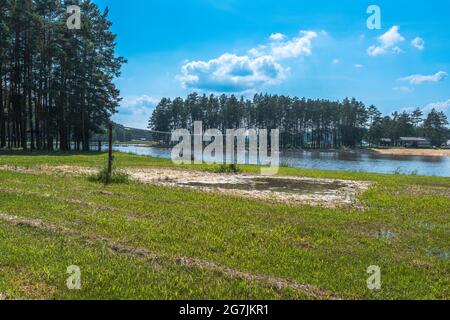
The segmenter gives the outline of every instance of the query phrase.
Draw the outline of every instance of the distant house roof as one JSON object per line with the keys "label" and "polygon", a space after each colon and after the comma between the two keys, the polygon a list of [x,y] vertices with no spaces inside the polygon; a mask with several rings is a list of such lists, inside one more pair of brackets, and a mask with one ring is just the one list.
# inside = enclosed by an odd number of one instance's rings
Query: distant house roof
{"label": "distant house roof", "polygon": [[409,142],[429,142],[430,140],[426,138],[412,137],[400,137],[400,141]]}
{"label": "distant house roof", "polygon": [[383,142],[392,142],[392,139],[388,138],[381,138],[380,141]]}

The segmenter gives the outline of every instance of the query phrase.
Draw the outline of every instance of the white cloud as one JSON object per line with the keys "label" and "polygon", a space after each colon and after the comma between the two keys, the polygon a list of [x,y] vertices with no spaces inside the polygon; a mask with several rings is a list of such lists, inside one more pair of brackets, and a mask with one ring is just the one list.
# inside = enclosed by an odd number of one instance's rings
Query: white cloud
{"label": "white cloud", "polygon": [[416,38],[412,40],[411,44],[416,48],[421,51],[423,51],[425,48],[425,42],[422,38],[418,37],[416,37]]}
{"label": "white cloud", "polygon": [[113,116],[113,120],[117,122],[126,126],[137,128],[145,129],[147,127],[148,121],[152,113],[156,106],[159,102],[159,99],[146,95],[136,96],[125,97],[122,101],[120,106],[118,110],[119,112]]}
{"label": "white cloud", "polygon": [[218,92],[240,92],[267,85],[274,84],[284,79],[289,70],[282,66],[271,56],[266,55],[257,57],[242,56],[226,53],[219,57],[208,61],[196,61],[190,62],[182,66],[181,74],[178,78],[186,88],[192,88]]}
{"label": "white cloud", "polygon": [[371,46],[370,48],[369,46],[367,53],[371,56],[376,56],[381,55],[386,53],[386,49],[382,47],[378,46]]}
{"label": "white cloud", "polygon": [[270,35],[271,43],[258,46],[249,50],[247,55],[241,55],[225,53],[218,57],[207,61],[192,61],[184,63],[181,69],[181,74],[176,77],[185,88],[205,90],[215,92],[241,92],[255,90],[264,86],[276,84],[285,79],[290,69],[282,65],[280,60],[287,59],[296,58],[300,56],[307,56],[312,54],[312,40],[318,36],[316,32],[310,31],[301,31],[298,37],[295,37],[290,40],[286,40],[284,35],[277,33]]}
{"label": "white cloud", "polygon": [[399,32],[400,26],[394,26],[385,33],[378,38],[379,45],[373,45],[368,48],[367,52],[369,56],[376,56],[386,54],[390,52],[396,53],[400,53],[403,51],[396,45],[406,40]]}
{"label": "white cloud", "polygon": [[428,104],[423,110],[426,113],[430,112],[434,109],[438,111],[441,111],[446,112],[450,111],[450,98],[449,100],[442,102],[437,102]]}
{"label": "white cloud", "polygon": [[287,37],[284,34],[280,33],[274,33],[270,36],[270,40],[273,41],[281,41],[285,39]]}
{"label": "white cloud", "polygon": [[333,59],[332,62],[332,64],[339,64],[340,62],[340,60],[338,59]]}
{"label": "white cloud", "polygon": [[433,75],[420,75],[418,74],[398,79],[401,81],[406,81],[414,85],[420,85],[420,84],[429,82],[432,83],[436,83],[441,81],[445,79],[448,75],[445,71],[440,71]]}
{"label": "white cloud", "polygon": [[267,46],[265,45],[260,45],[255,48],[250,49],[248,52],[249,55],[254,57],[258,57],[268,54],[266,53],[267,49]]}
{"label": "white cloud", "polygon": [[398,26],[392,26],[391,29],[381,36],[380,35],[379,40],[384,46],[389,47],[391,47],[400,42],[404,41],[404,38],[400,35],[399,31],[400,27]]}
{"label": "white cloud", "polygon": [[396,46],[392,48],[392,52],[396,54],[399,54],[404,52],[400,47]]}
{"label": "white cloud", "polygon": [[271,54],[274,58],[279,59],[295,58],[302,55],[307,56],[312,54],[312,40],[318,36],[317,32],[311,31],[301,31],[301,35],[292,39],[292,40],[284,42],[278,42],[272,43],[272,50]]}
{"label": "white cloud", "polygon": [[396,91],[404,93],[409,93],[413,92],[413,89],[409,87],[405,86],[402,86],[398,87],[394,87],[393,90]]}
{"label": "white cloud", "polygon": [[363,68],[363,65],[361,64],[356,64],[355,63],[354,68]]}
{"label": "white cloud", "polygon": [[153,106],[159,103],[159,99],[147,95],[143,95],[141,96],[136,96],[126,97],[122,100],[121,105],[123,107],[128,107],[126,108],[140,106],[142,107]]}

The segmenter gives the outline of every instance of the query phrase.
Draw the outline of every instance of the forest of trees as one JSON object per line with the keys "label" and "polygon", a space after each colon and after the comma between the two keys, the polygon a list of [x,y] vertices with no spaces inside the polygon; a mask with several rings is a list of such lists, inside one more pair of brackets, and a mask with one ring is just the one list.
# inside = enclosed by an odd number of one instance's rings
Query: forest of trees
{"label": "forest of trees", "polygon": [[420,108],[412,112],[395,113],[391,116],[382,116],[381,112],[374,106],[367,107],[361,102],[354,99],[346,99],[339,101],[301,99],[275,95],[263,94],[256,94],[252,100],[237,97],[233,95],[229,96],[200,95],[193,93],[185,99],[179,98],[173,99],[163,98],[154,111],[149,121],[149,129],[157,131],[168,132],[181,128],[191,129],[194,121],[202,121],[205,129],[215,128],[221,130],[241,128],[270,129],[280,128],[280,147],[285,148],[330,148],[353,147],[361,146],[363,141],[371,145],[376,146],[382,138],[390,138],[394,143],[401,137],[421,136],[429,138],[434,146],[440,146],[450,138],[450,131],[447,127],[448,123],[447,118],[444,113],[432,110],[426,118]]}
{"label": "forest of trees", "polygon": [[[115,36],[110,30],[111,24],[108,20],[108,10],[102,13],[92,1],[76,0],[71,1],[55,0],[0,0],[0,148],[45,149],[51,150],[56,147],[62,150],[79,149],[88,150],[91,136],[105,126],[111,116],[116,110],[120,101],[119,92],[112,80],[119,75],[124,59],[115,55]],[[69,16],[66,9],[71,5],[78,5],[81,9],[81,30],[69,29],[66,24]]]}

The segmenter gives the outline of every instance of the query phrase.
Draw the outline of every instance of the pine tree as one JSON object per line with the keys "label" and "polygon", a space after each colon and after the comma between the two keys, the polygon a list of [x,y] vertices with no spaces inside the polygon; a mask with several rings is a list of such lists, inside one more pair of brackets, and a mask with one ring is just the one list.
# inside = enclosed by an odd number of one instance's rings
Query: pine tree
{"label": "pine tree", "polygon": [[[56,140],[60,150],[71,150],[73,143],[77,149],[89,150],[89,141],[93,133],[100,131],[108,121],[117,108],[120,100],[118,90],[113,83],[114,78],[120,75],[121,65],[127,61],[115,55],[115,36],[110,30],[111,24],[108,20],[108,10],[101,12],[95,4],[88,0],[0,0],[1,9],[0,16],[0,147],[42,149],[53,150]],[[66,8],[73,4],[80,6],[82,13],[82,30],[69,30],[66,25],[67,15]]]}

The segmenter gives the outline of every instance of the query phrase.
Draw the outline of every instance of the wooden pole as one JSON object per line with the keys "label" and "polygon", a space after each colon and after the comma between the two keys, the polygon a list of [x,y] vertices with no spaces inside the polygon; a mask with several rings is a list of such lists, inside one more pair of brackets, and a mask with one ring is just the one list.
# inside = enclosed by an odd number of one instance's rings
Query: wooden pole
{"label": "wooden pole", "polygon": [[108,173],[110,179],[112,176],[112,165],[113,159],[112,142],[112,123],[110,123],[109,126],[108,131],[109,129],[109,141],[108,158]]}

